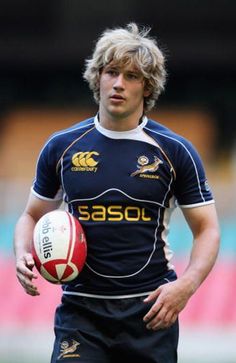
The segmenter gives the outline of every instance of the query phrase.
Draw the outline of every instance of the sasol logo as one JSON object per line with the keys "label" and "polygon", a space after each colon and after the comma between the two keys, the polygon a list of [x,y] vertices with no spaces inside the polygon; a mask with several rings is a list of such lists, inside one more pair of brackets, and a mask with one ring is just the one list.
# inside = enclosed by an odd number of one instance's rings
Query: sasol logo
{"label": "sasol logo", "polygon": [[124,220],[133,222],[142,221],[149,221],[152,219],[147,214],[146,208],[141,208],[137,206],[126,206],[126,207],[119,205],[113,205],[106,207],[102,205],[94,205],[90,207],[85,205],[78,206],[79,216],[79,220],[88,221],[90,220],[95,221],[107,221],[116,222]]}
{"label": "sasol logo", "polygon": [[89,151],[87,152],[79,152],[75,153],[72,157],[72,161],[73,167],[70,169],[73,171],[86,171],[95,172],[97,171],[97,167],[98,161],[97,162],[94,158],[94,156],[99,156],[99,153],[95,151]]}

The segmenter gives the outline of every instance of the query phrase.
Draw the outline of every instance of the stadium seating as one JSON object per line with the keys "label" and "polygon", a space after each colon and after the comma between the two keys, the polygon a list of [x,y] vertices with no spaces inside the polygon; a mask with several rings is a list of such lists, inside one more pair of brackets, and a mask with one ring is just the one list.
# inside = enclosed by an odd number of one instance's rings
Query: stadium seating
{"label": "stadium seating", "polygon": [[[1,326],[18,325],[27,326],[37,324],[37,326],[52,325],[54,312],[55,308],[60,302],[61,289],[59,285],[54,285],[44,280],[39,276],[36,282],[42,295],[35,297],[27,295],[21,287],[16,278],[14,262],[12,258],[4,259],[0,258],[1,273],[0,286],[0,290],[2,293],[0,315]],[[191,299],[185,309],[180,316],[183,325],[191,326],[192,325],[218,325],[236,325],[236,307],[234,298],[236,295],[236,266],[234,261],[219,261],[210,275]],[[180,274],[184,268],[185,262],[180,260],[175,263],[176,269]]]}

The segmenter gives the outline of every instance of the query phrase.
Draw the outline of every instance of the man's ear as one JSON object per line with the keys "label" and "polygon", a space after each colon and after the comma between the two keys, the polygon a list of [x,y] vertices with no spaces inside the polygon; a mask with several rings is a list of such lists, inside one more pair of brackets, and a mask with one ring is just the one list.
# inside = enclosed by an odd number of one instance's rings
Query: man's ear
{"label": "man's ear", "polygon": [[149,89],[145,88],[144,91],[143,95],[144,95],[145,98],[149,96],[150,96],[151,92]]}
{"label": "man's ear", "polygon": [[145,82],[144,87],[144,93],[143,94],[145,98],[149,96],[151,96],[149,95],[153,92],[150,90],[150,85],[147,84],[147,82]]}

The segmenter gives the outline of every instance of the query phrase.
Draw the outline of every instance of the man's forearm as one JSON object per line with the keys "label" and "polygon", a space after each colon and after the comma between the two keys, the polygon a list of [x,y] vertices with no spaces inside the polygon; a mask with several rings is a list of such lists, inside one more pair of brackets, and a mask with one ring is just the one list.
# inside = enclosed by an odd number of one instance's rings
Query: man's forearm
{"label": "man's forearm", "polygon": [[208,275],[215,263],[218,254],[219,248],[219,233],[218,229],[213,228],[205,230],[200,236],[194,239],[189,263],[186,269],[180,279],[186,282],[189,286],[190,290],[194,293]]}
{"label": "man's forearm", "polygon": [[16,258],[17,258],[23,255],[23,254],[31,251],[31,245],[34,227],[35,226],[35,222],[33,218],[28,214],[24,213],[19,219],[16,225],[14,237],[14,250]]}

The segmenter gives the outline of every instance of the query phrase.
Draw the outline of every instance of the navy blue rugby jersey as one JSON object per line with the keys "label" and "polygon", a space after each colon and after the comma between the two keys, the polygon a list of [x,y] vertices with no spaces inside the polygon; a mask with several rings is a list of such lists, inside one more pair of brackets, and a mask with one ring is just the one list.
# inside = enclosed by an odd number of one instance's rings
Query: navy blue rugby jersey
{"label": "navy blue rugby jersey", "polygon": [[103,128],[96,117],[79,123],[70,128],[53,134],[46,143],[39,156],[35,180],[32,189],[33,193],[40,198],[47,200],[63,199],[67,205],[70,212],[79,219],[85,230],[88,246],[88,254],[86,264],[76,281],[64,286],[64,293],[76,295],[107,296],[117,297],[144,294],[153,290],[165,279],[172,280],[176,277],[171,261],[172,253],[167,238],[171,213],[176,206],[187,208],[214,203],[206,178],[202,163],[198,154],[189,142],[162,125],[145,117],[136,129],[123,132],[115,132]]}

